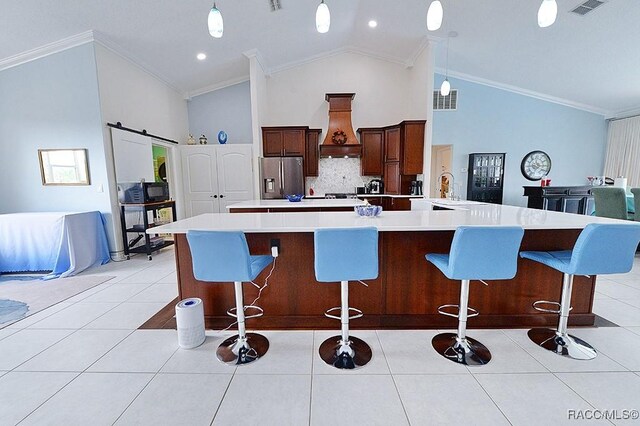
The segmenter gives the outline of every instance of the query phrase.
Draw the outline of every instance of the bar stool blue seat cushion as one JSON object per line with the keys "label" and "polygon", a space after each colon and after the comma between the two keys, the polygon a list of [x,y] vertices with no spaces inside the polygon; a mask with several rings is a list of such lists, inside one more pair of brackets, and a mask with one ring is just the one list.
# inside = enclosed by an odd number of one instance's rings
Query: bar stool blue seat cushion
{"label": "bar stool blue seat cushion", "polygon": [[510,279],[514,277],[517,271],[518,251],[525,231],[521,227],[467,226],[461,226],[456,229],[449,254],[427,254],[425,258],[439,268],[447,278],[457,280],[475,280],[482,279],[491,280]]}
{"label": "bar stool blue seat cushion", "polygon": [[629,272],[633,266],[633,262],[636,249],[640,241],[640,224],[588,224],[579,236],[574,246],[573,250],[555,251],[546,252],[542,251],[522,251],[520,256],[546,265],[563,273],[575,275],[592,275],[622,273]]}
{"label": "bar stool blue seat cushion", "polygon": [[318,282],[331,282],[374,279],[378,277],[378,229],[373,227],[355,228],[321,229],[314,231],[315,267],[315,274]]}
{"label": "bar stool blue seat cushion", "polygon": [[215,282],[233,282],[237,281],[246,282],[254,280],[267,266],[273,262],[273,256],[266,255],[251,256],[244,233],[240,231],[188,231],[187,236],[192,258],[194,277],[200,281]]}

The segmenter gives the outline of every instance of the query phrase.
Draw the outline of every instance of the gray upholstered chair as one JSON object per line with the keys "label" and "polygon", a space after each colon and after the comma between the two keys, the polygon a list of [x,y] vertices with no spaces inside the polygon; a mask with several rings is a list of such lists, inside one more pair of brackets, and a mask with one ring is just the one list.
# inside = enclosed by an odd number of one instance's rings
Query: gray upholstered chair
{"label": "gray upholstered chair", "polygon": [[629,216],[627,212],[626,196],[626,192],[624,188],[614,187],[595,187],[590,190],[594,196],[595,208],[595,216],[627,220],[634,218]]}
{"label": "gray upholstered chair", "polygon": [[634,199],[634,212],[635,210],[634,216],[634,220],[636,221],[640,221],[640,188],[632,188],[631,191],[633,193]]}

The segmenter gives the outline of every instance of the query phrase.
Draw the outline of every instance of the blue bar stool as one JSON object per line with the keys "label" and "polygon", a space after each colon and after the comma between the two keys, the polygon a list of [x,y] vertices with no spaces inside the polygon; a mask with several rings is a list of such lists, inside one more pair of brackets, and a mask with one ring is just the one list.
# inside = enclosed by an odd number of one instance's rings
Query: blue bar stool
{"label": "blue bar stool", "polygon": [[[468,306],[470,280],[500,280],[513,278],[517,270],[518,253],[524,232],[521,227],[497,227],[461,226],[456,229],[449,254],[426,254],[426,259],[435,265],[448,279],[461,280],[460,299],[459,305],[442,305],[437,309],[440,314],[458,318],[458,333],[442,333],[433,337],[432,344],[435,350],[444,357],[458,363],[471,366],[483,365],[491,361],[491,353],[482,343],[466,335],[466,325],[468,318],[477,316],[480,312]],[[445,311],[448,308],[458,308],[458,314]]]}
{"label": "blue bar stool", "polygon": [[[321,345],[319,350],[320,356],[326,363],[340,369],[354,369],[365,365],[372,359],[372,351],[369,345],[361,339],[349,335],[349,320],[363,317],[362,311],[354,308],[349,308],[348,301],[349,280],[365,280],[378,278],[378,231],[374,226],[364,228],[330,229],[316,230],[314,234],[315,260],[315,274],[318,282],[341,282],[341,306],[329,309],[324,314],[329,318],[341,320],[341,335],[328,338]],[[336,311],[340,311],[340,316],[330,314]],[[354,316],[350,316],[350,311],[356,312]]]}
{"label": "blue bar stool", "polygon": [[[628,224],[589,224],[583,229],[572,250],[546,252],[540,251],[522,251],[520,256],[546,265],[563,273],[562,292],[560,302],[542,301],[535,302],[533,306],[536,310],[549,313],[556,313],[560,315],[557,330],[542,328],[531,329],[528,333],[529,338],[538,345],[557,354],[575,359],[588,360],[596,357],[596,350],[584,341],[567,333],[568,319],[571,308],[571,297],[574,275],[596,275],[629,272],[633,265],[634,255],[640,239],[640,225]],[[544,304],[557,306],[558,310],[543,308]]]}
{"label": "blue bar stool", "polygon": [[[238,334],[223,341],[216,351],[217,357],[221,362],[232,365],[243,365],[257,360],[267,352],[269,343],[265,336],[254,333],[246,333],[245,326],[245,320],[263,315],[263,310],[255,305],[244,306],[242,282],[251,282],[269,265],[273,262],[273,257],[269,255],[251,256],[244,233],[240,231],[188,231],[187,238],[191,252],[194,277],[200,281],[213,282],[234,282],[236,307],[227,311],[228,315],[237,318]],[[257,310],[257,314],[249,315],[244,315],[247,309]]]}

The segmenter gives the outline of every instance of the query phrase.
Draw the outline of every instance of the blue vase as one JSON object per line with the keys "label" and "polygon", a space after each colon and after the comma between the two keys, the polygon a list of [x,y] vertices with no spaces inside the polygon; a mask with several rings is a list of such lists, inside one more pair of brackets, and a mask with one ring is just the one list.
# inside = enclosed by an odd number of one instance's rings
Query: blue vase
{"label": "blue vase", "polygon": [[226,144],[227,140],[228,140],[228,136],[225,131],[221,130],[218,134],[218,140],[220,144]]}

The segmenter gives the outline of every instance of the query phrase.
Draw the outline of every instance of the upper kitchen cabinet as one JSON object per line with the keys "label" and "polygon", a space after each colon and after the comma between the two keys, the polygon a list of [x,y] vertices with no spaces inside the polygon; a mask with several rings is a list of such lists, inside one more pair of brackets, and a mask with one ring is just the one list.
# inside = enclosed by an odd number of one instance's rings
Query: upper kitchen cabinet
{"label": "upper kitchen cabinet", "polygon": [[360,139],[362,147],[361,168],[361,175],[366,176],[381,176],[383,173],[383,167],[384,131],[380,129],[361,128],[356,131],[360,134]]}
{"label": "upper kitchen cabinet", "polygon": [[305,156],[307,127],[262,127],[263,137],[263,153],[265,157],[298,156]]}
{"label": "upper kitchen cabinet", "polygon": [[404,175],[414,175],[423,173],[423,164],[425,129],[426,121],[422,120],[403,121],[400,126],[401,132],[401,157],[400,173]]}
{"label": "upper kitchen cabinet", "polygon": [[394,126],[385,129],[384,132],[385,145],[384,148],[384,161],[387,162],[400,161],[401,143],[401,139],[400,126]]}
{"label": "upper kitchen cabinet", "polygon": [[319,142],[321,131],[320,129],[309,129],[306,135],[306,149],[304,157],[304,172],[305,176],[311,176],[318,177],[319,167],[318,161],[319,157]]}

